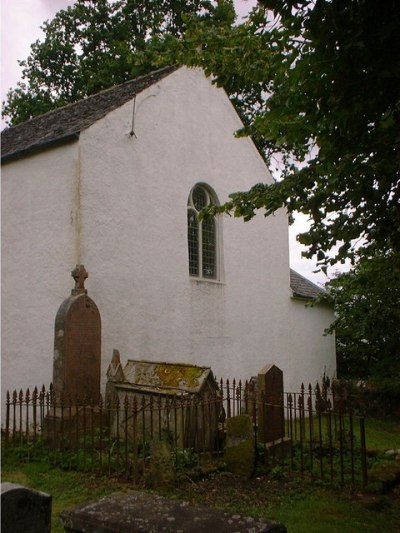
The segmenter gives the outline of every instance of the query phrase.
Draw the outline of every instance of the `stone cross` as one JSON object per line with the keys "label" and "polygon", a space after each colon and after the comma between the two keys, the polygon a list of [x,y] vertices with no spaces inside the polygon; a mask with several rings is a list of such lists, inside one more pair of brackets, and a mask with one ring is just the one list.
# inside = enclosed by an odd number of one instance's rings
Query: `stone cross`
{"label": "stone cross", "polygon": [[75,281],[75,287],[76,288],[72,289],[72,294],[75,295],[83,293],[87,294],[87,291],[84,286],[85,279],[89,278],[88,277],[88,273],[83,265],[79,264],[81,265],[76,265],[75,269],[71,272],[71,274]]}

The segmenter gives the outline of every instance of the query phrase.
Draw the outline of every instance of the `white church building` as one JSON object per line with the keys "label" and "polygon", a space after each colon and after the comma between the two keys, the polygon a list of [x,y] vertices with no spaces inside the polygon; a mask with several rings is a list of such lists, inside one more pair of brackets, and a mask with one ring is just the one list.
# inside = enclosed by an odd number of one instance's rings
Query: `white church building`
{"label": "white church building", "polygon": [[249,379],[269,362],[283,370],[285,390],[298,390],[302,381],[314,383],[325,374],[333,377],[336,368],[334,336],[324,336],[324,330],[333,320],[333,309],[321,303],[313,307],[305,306],[322,290],[289,268],[288,221],[283,209],[267,219],[261,215],[248,222],[226,215],[199,222],[196,214],[205,204],[227,202],[229,193],[247,190],[257,182],[272,182],[270,173],[250,138],[235,138],[234,133],[243,125],[224,90],[214,86],[201,70],[175,66],[164,68],[5,130],[2,134],[2,390],[47,385],[52,381],[55,315],[74,285],[70,270],[82,263],[90,274],[85,287],[99,308],[102,324],[102,382],[114,348],[119,350],[123,363],[127,359],[189,363],[210,367],[218,378]]}

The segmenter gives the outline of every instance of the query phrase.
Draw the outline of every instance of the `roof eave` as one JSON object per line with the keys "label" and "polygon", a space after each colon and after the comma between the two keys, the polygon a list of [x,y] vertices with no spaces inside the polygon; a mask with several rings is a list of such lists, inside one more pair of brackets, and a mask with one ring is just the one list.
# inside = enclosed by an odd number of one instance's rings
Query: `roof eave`
{"label": "roof eave", "polygon": [[69,133],[58,138],[43,142],[38,143],[30,146],[28,148],[9,153],[6,155],[1,157],[1,162],[4,163],[31,155],[33,153],[37,153],[53,147],[71,142],[79,141],[80,131],[74,131],[76,132]]}

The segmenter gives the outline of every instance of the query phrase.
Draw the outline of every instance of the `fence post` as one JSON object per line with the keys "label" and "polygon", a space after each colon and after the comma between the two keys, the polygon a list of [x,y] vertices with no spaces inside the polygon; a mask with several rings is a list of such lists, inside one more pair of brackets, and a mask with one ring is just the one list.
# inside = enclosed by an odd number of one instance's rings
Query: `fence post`
{"label": "fence post", "polygon": [[360,421],[360,429],[361,451],[361,455],[362,477],[362,482],[364,488],[367,484],[368,482],[367,465],[366,445],[365,424],[365,418],[361,416]]}
{"label": "fence post", "polygon": [[7,445],[9,440],[10,428],[10,394],[8,390],[7,389],[6,398],[6,423],[5,440],[5,444]]}
{"label": "fence post", "polygon": [[242,411],[241,407],[242,401],[242,383],[240,379],[239,381],[237,391],[237,414],[239,415],[243,414],[240,412]]}
{"label": "fence post", "polygon": [[103,467],[103,399],[102,394],[100,394],[98,403],[99,413],[99,455],[100,471],[102,471]]}
{"label": "fence post", "polygon": [[132,439],[133,457],[133,480],[135,484],[137,482],[138,462],[138,434],[137,436],[138,430],[137,425],[138,407],[138,403],[136,394],[135,394],[132,401],[133,417],[133,425],[132,429],[133,435]]}
{"label": "fence post", "polygon": [[236,416],[236,381],[234,377],[232,384],[232,397],[233,407],[232,405],[233,411],[233,416]]}
{"label": "fence post", "polygon": [[227,404],[227,418],[229,418],[231,417],[231,413],[230,394],[230,386],[229,379],[227,379],[226,384],[226,388],[227,394],[226,398]]}
{"label": "fence post", "polygon": [[23,443],[23,392],[21,388],[18,396],[19,414],[19,425],[20,441],[20,445],[24,444]]}
{"label": "fence post", "polygon": [[32,395],[33,419],[33,434],[34,442],[36,442],[37,438],[37,409],[38,391],[37,387],[35,387]]}
{"label": "fence post", "polygon": [[303,441],[303,437],[302,422],[303,424],[302,415],[302,400],[303,398],[301,394],[300,394],[298,398],[299,417],[300,423],[300,428],[299,432],[300,440],[300,463],[301,477],[305,476],[304,475],[304,458]]}
{"label": "fence post", "polygon": [[309,430],[309,438],[310,460],[310,469],[311,475],[313,478],[313,421],[312,416],[313,418],[312,396],[312,388],[310,383],[309,388],[309,395],[307,400],[308,408]]}
{"label": "fence post", "polygon": [[29,432],[30,434],[29,427],[29,412],[30,396],[30,392],[29,387],[26,391],[25,397],[26,413],[26,442],[29,442]]}
{"label": "fence post", "polygon": [[333,447],[332,426],[332,408],[331,401],[332,400],[328,399],[327,404],[327,425],[328,435],[329,449],[330,471],[330,480],[333,481],[333,473],[334,475],[333,466]]}
{"label": "fence post", "polygon": [[339,449],[340,459],[340,466],[341,484],[344,485],[344,443],[345,445],[344,437],[345,439],[344,431],[344,427],[343,404],[343,396],[341,391],[340,395],[339,408],[339,445],[340,451]]}
{"label": "fence post", "polygon": [[318,433],[320,452],[320,477],[322,481],[324,476],[323,465],[323,452],[322,454],[323,449],[322,426],[322,421],[323,401],[321,396],[321,392],[320,387],[318,382],[315,389],[316,401],[316,411],[318,418]]}
{"label": "fence post", "polygon": [[350,398],[348,407],[349,417],[349,421],[350,443],[351,465],[351,473],[352,485],[354,486],[355,482],[355,478],[354,457],[354,437],[353,416],[353,412],[351,400]]}
{"label": "fence post", "polygon": [[128,469],[128,423],[129,407],[129,403],[127,394],[125,394],[123,405],[124,413],[124,458],[125,470],[125,474],[127,477]]}

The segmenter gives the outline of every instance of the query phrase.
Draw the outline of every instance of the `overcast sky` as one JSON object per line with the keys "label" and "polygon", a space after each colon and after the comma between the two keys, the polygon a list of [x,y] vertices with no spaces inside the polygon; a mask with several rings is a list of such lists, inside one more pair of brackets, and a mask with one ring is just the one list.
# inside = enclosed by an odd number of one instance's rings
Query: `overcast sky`
{"label": "overcast sky", "polygon": [[[14,88],[21,75],[21,70],[16,60],[26,59],[30,51],[30,44],[43,37],[43,33],[39,28],[45,20],[52,18],[58,10],[73,4],[73,0],[1,0],[1,101],[5,100],[8,88]],[[327,279],[322,273],[316,274],[311,273],[315,268],[315,263],[301,258],[302,247],[296,241],[296,234],[304,229],[307,223],[305,216],[297,216],[295,224],[289,229],[289,236],[291,260],[290,266],[316,283],[324,283]],[[256,0],[235,0],[235,4],[238,15],[242,17],[256,4]]]}

